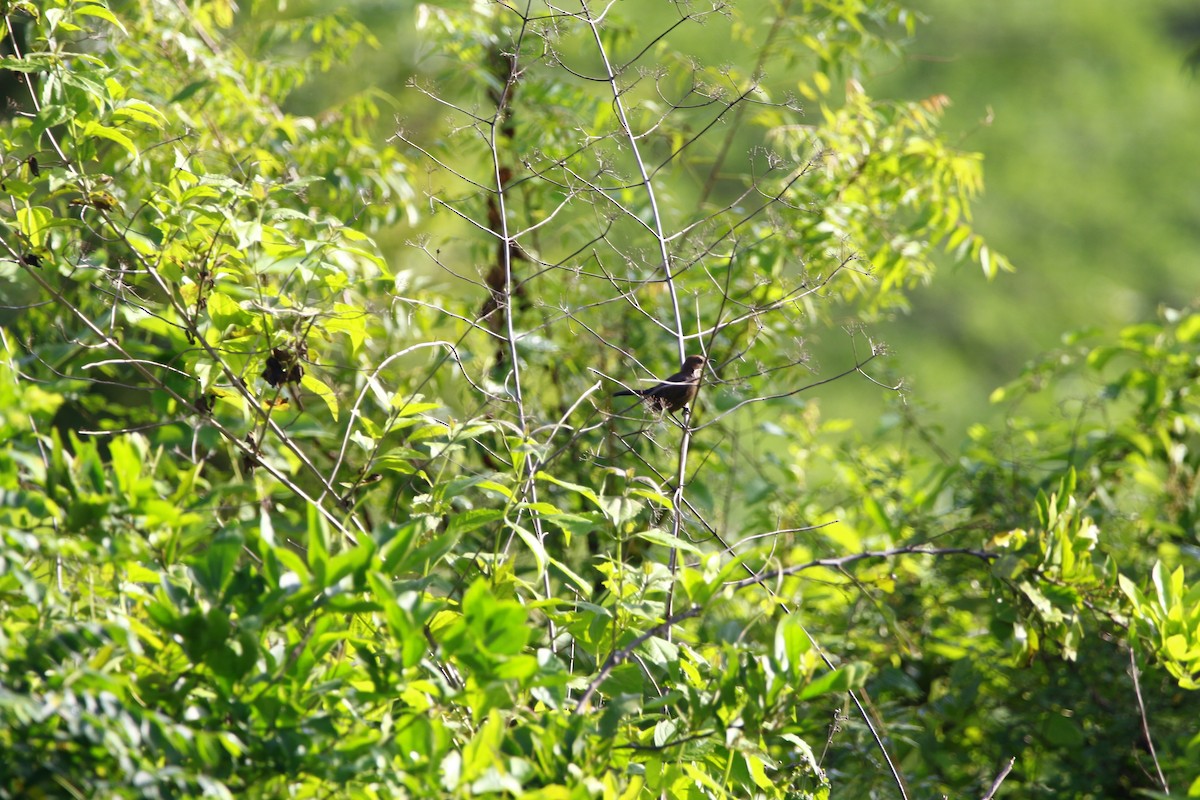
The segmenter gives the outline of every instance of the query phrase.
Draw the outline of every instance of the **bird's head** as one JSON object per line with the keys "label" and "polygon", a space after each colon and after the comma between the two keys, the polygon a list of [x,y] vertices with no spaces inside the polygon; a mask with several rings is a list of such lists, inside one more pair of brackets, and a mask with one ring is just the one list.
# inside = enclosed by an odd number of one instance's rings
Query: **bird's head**
{"label": "bird's head", "polygon": [[705,356],[693,355],[686,358],[682,366],[682,371],[686,372],[697,373],[701,370],[707,362]]}

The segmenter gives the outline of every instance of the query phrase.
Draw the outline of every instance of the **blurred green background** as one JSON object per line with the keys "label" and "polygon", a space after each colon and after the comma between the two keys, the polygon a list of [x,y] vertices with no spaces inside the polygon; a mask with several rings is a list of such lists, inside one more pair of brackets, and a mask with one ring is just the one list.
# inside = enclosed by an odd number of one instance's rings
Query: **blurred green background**
{"label": "blurred green background", "polygon": [[1113,0],[1013,0],[1003,3],[965,3],[960,0],[915,0],[908,4],[926,17],[900,65],[881,71],[867,91],[879,97],[910,98],[945,93],[952,101],[943,129],[965,149],[984,153],[986,193],[977,207],[977,223],[994,247],[1009,256],[1018,270],[989,282],[969,267],[944,269],[929,287],[914,294],[912,313],[880,326],[877,333],[893,347],[895,372],[910,377],[914,401],[935,407],[949,442],[957,442],[968,422],[1000,413],[986,408],[989,392],[1014,377],[1031,358],[1059,346],[1063,333],[1093,327],[1108,329],[1155,317],[1160,308],[1194,304],[1200,282],[1200,78],[1186,62],[1200,37],[1200,4],[1187,0],[1151,0],[1130,3]]}

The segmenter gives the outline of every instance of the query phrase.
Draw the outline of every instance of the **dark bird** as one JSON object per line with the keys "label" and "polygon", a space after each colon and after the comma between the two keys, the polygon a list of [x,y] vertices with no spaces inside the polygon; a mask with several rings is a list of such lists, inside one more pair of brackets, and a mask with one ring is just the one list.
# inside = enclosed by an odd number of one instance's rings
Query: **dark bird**
{"label": "dark bird", "polygon": [[644,399],[653,410],[673,412],[687,406],[695,397],[698,391],[703,368],[707,361],[706,357],[693,355],[684,361],[680,371],[653,387],[643,390],[625,390],[618,392],[613,396],[636,395]]}

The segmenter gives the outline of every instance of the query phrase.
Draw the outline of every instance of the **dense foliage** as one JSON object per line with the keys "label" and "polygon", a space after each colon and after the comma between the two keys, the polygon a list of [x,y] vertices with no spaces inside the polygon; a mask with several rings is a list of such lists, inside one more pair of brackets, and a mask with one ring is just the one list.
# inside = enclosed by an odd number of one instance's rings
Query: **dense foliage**
{"label": "dense foliage", "polygon": [[[396,796],[671,797],[984,796],[995,781],[1013,795],[1128,796],[1138,790],[1200,794],[1193,690],[1200,679],[1200,593],[1181,566],[1195,560],[1200,316],[1183,311],[1097,341],[1081,336],[995,396],[1012,407],[1005,430],[978,429],[960,456],[939,452],[921,419],[886,385],[869,323],[902,309],[945,251],[994,275],[1008,266],[970,226],[981,164],[939,134],[943,96],[902,104],[871,99],[869,62],[889,55],[914,22],[896,3],[788,2],[731,7],[446,3],[417,8],[422,71],[401,99],[368,88],[310,116],[295,109],[304,86],[376,37],[350,14],[193,1],[5,3],[10,100],[2,130],[0,347],[0,797],[392,797]],[[890,425],[868,440],[821,413],[820,388],[837,379],[894,402]],[[653,385],[693,352],[710,359],[694,407],[666,414],[610,395]],[[815,364],[805,340],[845,335],[855,354],[847,363]],[[376,243],[399,232],[408,245],[386,253]]]}

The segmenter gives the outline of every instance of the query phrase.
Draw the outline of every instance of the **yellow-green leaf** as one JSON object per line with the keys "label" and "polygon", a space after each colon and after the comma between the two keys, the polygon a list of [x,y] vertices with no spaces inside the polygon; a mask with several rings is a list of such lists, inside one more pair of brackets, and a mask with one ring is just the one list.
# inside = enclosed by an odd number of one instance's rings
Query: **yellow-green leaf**
{"label": "yellow-green leaf", "polygon": [[135,159],[139,156],[138,149],[130,138],[117,129],[102,125],[94,121],[89,121],[84,127],[82,134],[86,137],[94,137],[106,139],[120,145]]}
{"label": "yellow-green leaf", "polygon": [[147,255],[157,253],[157,244],[145,235],[132,231],[125,232],[125,238],[127,242],[132,248],[140,253]]}
{"label": "yellow-green leaf", "polygon": [[49,208],[38,206],[17,209],[17,216],[18,226],[34,247],[40,247],[45,245],[46,232],[54,218],[53,213]]}
{"label": "yellow-green leaf", "polygon": [[232,324],[248,324],[252,319],[250,313],[245,310],[235,301],[227,295],[221,292],[212,292],[208,298],[207,309],[214,325],[219,329],[223,329]]}
{"label": "yellow-green leaf", "polygon": [[402,417],[411,416],[440,408],[440,404],[436,403],[405,403],[405,396],[398,393],[393,396],[392,403],[393,408],[398,408],[397,416]]}
{"label": "yellow-green leaf", "polygon": [[514,524],[510,524],[509,526],[525,544],[529,551],[534,557],[538,570],[537,576],[539,581],[546,568],[548,556],[542,543],[533,532],[520,525]]}
{"label": "yellow-green leaf", "polygon": [[120,30],[124,34],[129,35],[126,29],[106,6],[98,3],[82,3],[73,8],[75,15],[80,16],[88,16],[104,20]]}
{"label": "yellow-green leaf", "polygon": [[328,408],[334,421],[337,421],[339,414],[339,407],[337,399],[333,391],[324,383],[309,372],[306,372],[301,378],[301,385],[309,391],[317,395],[324,401]]}
{"label": "yellow-green leaf", "polygon": [[130,99],[114,110],[112,116],[114,121],[122,121],[127,120],[148,125],[157,129],[165,128],[166,118],[157,108],[141,100]]}
{"label": "yellow-green leaf", "polygon": [[687,540],[673,535],[657,527],[634,534],[638,538],[670,548],[682,550],[696,554],[701,554],[700,549]]}

